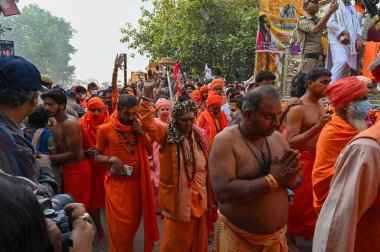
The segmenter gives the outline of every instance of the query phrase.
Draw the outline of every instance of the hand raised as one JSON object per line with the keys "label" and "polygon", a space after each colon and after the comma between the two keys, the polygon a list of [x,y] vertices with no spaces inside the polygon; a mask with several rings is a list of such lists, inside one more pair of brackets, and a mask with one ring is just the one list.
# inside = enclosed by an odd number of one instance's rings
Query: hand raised
{"label": "hand raised", "polygon": [[334,0],[331,4],[329,10],[329,11],[333,13],[339,9],[339,5],[336,0]]}

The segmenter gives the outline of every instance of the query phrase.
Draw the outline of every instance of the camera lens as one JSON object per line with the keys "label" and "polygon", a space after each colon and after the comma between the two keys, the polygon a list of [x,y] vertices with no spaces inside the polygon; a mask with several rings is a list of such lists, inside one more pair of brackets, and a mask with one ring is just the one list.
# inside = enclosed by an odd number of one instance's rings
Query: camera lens
{"label": "camera lens", "polygon": [[70,203],[74,203],[75,201],[73,197],[71,195],[67,194],[59,194],[51,198],[52,206],[53,209],[56,210],[62,210],[66,205]]}

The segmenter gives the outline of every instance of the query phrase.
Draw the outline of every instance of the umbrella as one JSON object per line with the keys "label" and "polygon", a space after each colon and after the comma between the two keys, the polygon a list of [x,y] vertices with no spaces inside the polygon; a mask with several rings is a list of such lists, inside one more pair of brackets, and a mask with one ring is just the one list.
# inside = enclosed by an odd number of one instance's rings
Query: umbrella
{"label": "umbrella", "polygon": [[157,62],[159,66],[162,66],[173,67],[177,62],[174,58],[170,57],[164,57],[162,58]]}

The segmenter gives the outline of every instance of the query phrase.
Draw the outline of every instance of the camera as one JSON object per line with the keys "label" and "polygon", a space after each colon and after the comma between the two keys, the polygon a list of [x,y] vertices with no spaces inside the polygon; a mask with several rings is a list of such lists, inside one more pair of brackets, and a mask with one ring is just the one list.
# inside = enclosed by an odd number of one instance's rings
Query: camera
{"label": "camera", "polygon": [[63,209],[67,204],[75,202],[74,198],[68,194],[59,194],[51,198],[45,198],[41,196],[37,196],[37,199],[45,217],[51,219],[57,225],[61,232],[62,251],[69,251],[69,247],[73,247],[73,241],[69,238],[69,234],[72,229],[72,220],[69,214]]}

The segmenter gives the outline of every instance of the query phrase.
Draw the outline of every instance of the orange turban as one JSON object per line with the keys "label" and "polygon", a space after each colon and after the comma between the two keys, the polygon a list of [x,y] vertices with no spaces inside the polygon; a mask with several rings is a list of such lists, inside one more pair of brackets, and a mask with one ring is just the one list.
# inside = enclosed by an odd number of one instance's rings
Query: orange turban
{"label": "orange turban", "polygon": [[191,99],[197,102],[200,102],[202,99],[200,93],[200,91],[199,90],[195,90],[195,92],[194,90],[191,96]]}
{"label": "orange turban", "polygon": [[157,100],[155,106],[157,112],[160,108],[164,107],[167,107],[170,111],[171,109],[171,102],[168,100],[164,98],[161,98]]}
{"label": "orange turban", "polygon": [[129,95],[134,96],[135,96],[133,88],[129,87],[128,86],[125,90]]}
{"label": "orange turban", "polygon": [[223,104],[223,100],[222,96],[221,96],[215,92],[210,92],[206,101],[206,105],[207,107],[214,106],[222,106]]}
{"label": "orange turban", "polygon": [[204,93],[207,93],[211,90],[206,86],[202,86],[200,90],[200,95],[202,98]]}
{"label": "orange turban", "polygon": [[220,78],[213,80],[211,84],[211,88],[212,92],[215,88],[219,87],[224,88],[225,82]]}
{"label": "orange turban", "polygon": [[341,79],[335,82],[327,87],[324,92],[328,97],[330,101],[336,110],[346,107],[350,102],[354,100],[358,97],[368,92],[368,88],[366,84],[362,81],[355,77],[349,77],[347,78]]}

